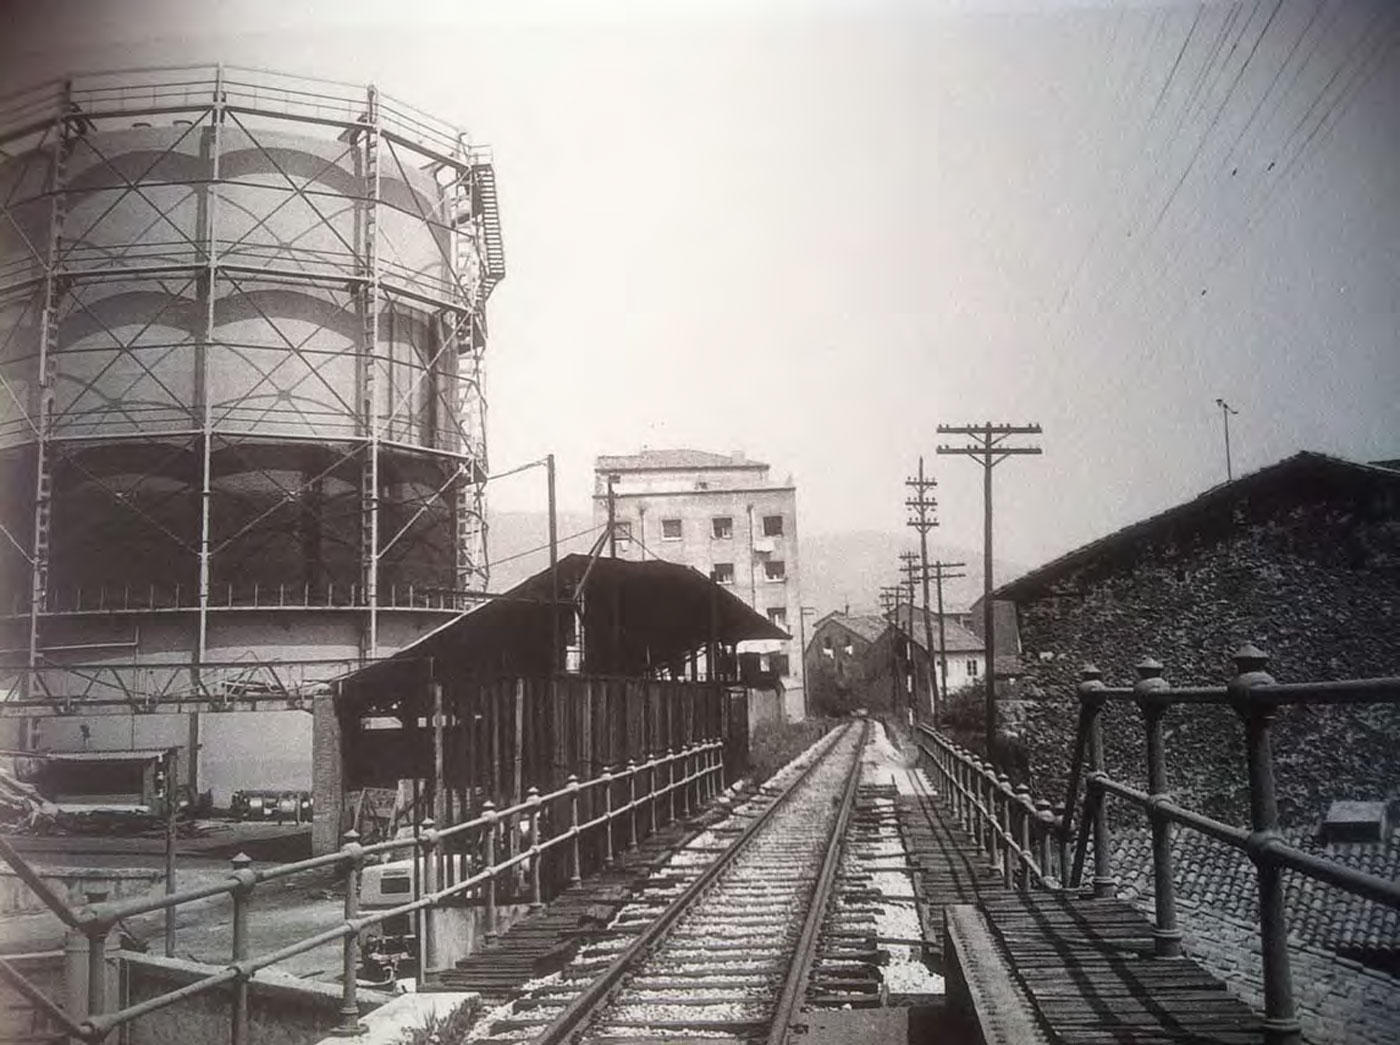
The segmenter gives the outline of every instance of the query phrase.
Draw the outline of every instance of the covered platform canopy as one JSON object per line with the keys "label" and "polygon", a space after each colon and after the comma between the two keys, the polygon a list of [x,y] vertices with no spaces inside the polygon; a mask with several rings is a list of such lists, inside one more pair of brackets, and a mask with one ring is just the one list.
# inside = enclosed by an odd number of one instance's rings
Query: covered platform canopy
{"label": "covered platform canopy", "polygon": [[[689,661],[699,653],[708,665],[711,643],[719,670],[706,673],[721,678],[734,675],[732,648],[741,641],[791,638],[788,634],[727,590],[691,567],[661,560],[635,561],[570,554],[558,562],[558,603],[554,602],[550,569],[545,569],[392,655],[342,680],[342,687],[444,675],[547,674],[555,670],[592,675],[681,678]],[[556,634],[559,648],[550,654]]]}

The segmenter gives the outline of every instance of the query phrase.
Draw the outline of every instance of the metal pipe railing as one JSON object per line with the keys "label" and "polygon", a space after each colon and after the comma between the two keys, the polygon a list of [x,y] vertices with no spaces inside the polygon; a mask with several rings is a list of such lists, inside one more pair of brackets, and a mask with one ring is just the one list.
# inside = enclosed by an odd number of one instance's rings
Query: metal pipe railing
{"label": "metal pipe railing", "polygon": [[[1400,703],[1400,677],[1278,684],[1266,671],[1268,656],[1249,643],[1234,654],[1235,675],[1226,686],[1172,687],[1162,676],[1162,664],[1148,657],[1136,666],[1137,680],[1132,687],[1107,687],[1097,667],[1085,665],[1077,692],[1080,707],[1065,803],[1052,810],[1045,800],[1033,801],[1026,786],[1013,790],[988,764],[924,724],[919,726],[919,745],[934,768],[954,822],[966,830],[1007,886],[1079,889],[1084,883],[1084,866],[1093,843],[1092,892],[1098,898],[1115,893],[1107,804],[1110,797],[1145,812],[1151,827],[1154,953],[1164,958],[1181,953],[1181,931],[1177,922],[1172,840],[1176,828],[1189,828],[1248,855],[1256,869],[1263,978],[1265,1040],[1272,1045],[1296,1045],[1301,1040],[1289,963],[1282,873],[1288,870],[1400,911],[1400,884],[1288,844],[1280,836],[1271,729],[1277,710],[1290,703],[1319,705]],[[1244,726],[1249,779],[1250,825],[1246,830],[1175,803],[1170,797],[1165,717],[1177,705],[1233,707]],[[1105,766],[1102,711],[1109,704],[1136,706],[1145,730],[1146,791],[1110,778]],[[1081,809],[1076,832],[1073,821],[1075,808]]]}
{"label": "metal pipe railing", "polygon": [[[546,852],[564,846],[571,880],[577,883],[583,870],[581,844],[585,836],[601,838],[604,861],[612,859],[612,835],[620,821],[625,824],[630,847],[637,845],[639,811],[645,807],[651,811],[651,831],[656,829],[656,808],[663,799],[673,819],[676,795],[714,794],[723,789],[722,741],[704,741],[604,772],[584,782],[572,775],[563,787],[543,795],[533,786],[524,800],[499,811],[488,801],[477,818],[439,829],[429,818],[415,838],[393,839],[363,846],[356,831],[348,831],[338,852],[258,870],[244,854],[234,858],[230,875],[221,881],[164,895],[109,902],[104,899],[74,911],[38,878],[21,856],[0,839],[0,855],[65,923],[81,931],[88,940],[88,1011],[85,1023],[59,1020],[72,1037],[96,1042],[123,1024],[192,997],[232,985],[231,1038],[233,1045],[245,1045],[249,1038],[248,983],[257,971],[296,955],[337,941],[342,947],[340,1031],[353,1034],[360,1024],[356,977],[360,939],[366,930],[396,917],[423,912],[427,961],[436,962],[439,942],[435,913],[446,901],[472,890],[483,898],[486,934],[496,933],[499,922],[497,880],[520,866],[529,867],[531,907],[542,905],[541,865]],[[178,989],[108,1013],[108,937],[120,920],[222,895],[230,896],[233,904],[233,939],[230,965]],[[342,871],[346,880],[343,919],[339,924],[267,953],[252,955],[248,918],[259,885],[285,877],[332,868]],[[359,906],[360,876],[367,859],[405,851],[424,860],[424,893],[412,902],[362,915]],[[456,882],[443,885],[437,871],[445,840],[474,835],[484,851],[484,866]],[[497,835],[522,814],[530,819],[530,846],[498,858]],[[541,838],[541,811],[562,800],[568,802],[568,822],[549,839]],[[587,820],[579,819],[580,796],[602,788],[602,813]],[[23,993],[33,986],[8,965],[0,973]],[[625,778],[629,792],[626,804],[612,801],[613,787]],[[647,773],[647,790],[638,790],[638,778]],[[62,1007],[49,1002],[41,1008],[62,1012]],[[687,812],[698,807],[683,798]],[[666,770],[663,783],[656,770]]]}

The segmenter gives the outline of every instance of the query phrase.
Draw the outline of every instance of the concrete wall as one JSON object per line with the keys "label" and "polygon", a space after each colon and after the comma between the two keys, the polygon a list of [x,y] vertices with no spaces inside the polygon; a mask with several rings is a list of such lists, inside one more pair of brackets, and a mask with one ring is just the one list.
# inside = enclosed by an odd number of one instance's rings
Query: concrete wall
{"label": "concrete wall", "polygon": [[[250,1039],[260,1045],[304,1045],[321,1040],[338,1025],[341,989],[338,984],[310,981],[264,969],[249,984]],[[231,990],[225,988],[184,1000],[132,1023],[126,1045],[185,1045],[190,1042],[227,1042],[230,1031]],[[181,960],[119,951],[124,971],[126,1005],[163,994],[218,971],[216,967]],[[361,1016],[388,1002],[390,995],[360,990],[359,997]]]}
{"label": "concrete wall", "polygon": [[[1290,490],[1270,499],[1225,506],[1220,517],[1194,520],[1188,530],[1159,532],[1119,555],[1071,571],[1046,592],[1017,599],[1029,720],[1026,735],[1036,790],[1061,795],[1078,712],[1074,693],[1081,665],[1093,661],[1111,684],[1130,684],[1133,664],[1148,654],[1164,662],[1167,680],[1177,684],[1222,684],[1231,672],[1230,653],[1246,640],[1272,654],[1271,673],[1282,682],[1400,674],[1394,631],[1400,612],[1400,508],[1385,495],[1323,490],[1316,502]],[[1274,730],[1280,809],[1285,822],[1309,824],[1335,799],[1391,800],[1400,797],[1400,707],[1285,708]],[[1246,823],[1248,814],[1242,727],[1228,708],[1175,709],[1167,719],[1170,782],[1176,801],[1233,822]],[[1104,714],[1108,769],[1113,776],[1142,784],[1145,774],[1143,727],[1134,708],[1111,708]]]}
{"label": "concrete wall", "polygon": [[[437,961],[428,971],[435,971],[452,967],[457,961],[479,951],[486,942],[484,908],[479,906],[445,907],[437,911]],[[529,912],[529,904],[502,904],[497,907],[497,932],[503,932]]]}
{"label": "concrete wall", "polygon": [[[1289,948],[1295,1003],[1306,1040],[1322,1045],[1387,1045],[1400,1040],[1400,980],[1318,948],[1293,943]],[[1258,1011],[1263,1012],[1263,977],[1257,925],[1223,916],[1199,905],[1178,901],[1178,913],[1187,952],[1226,982],[1234,993]]]}
{"label": "concrete wall", "polygon": [[[87,903],[87,894],[101,892],[110,900],[146,894],[165,880],[162,870],[130,868],[65,867],[61,868],[35,868],[43,882],[55,890],[73,908]],[[31,889],[8,867],[0,867],[0,915],[39,913],[48,909]]]}

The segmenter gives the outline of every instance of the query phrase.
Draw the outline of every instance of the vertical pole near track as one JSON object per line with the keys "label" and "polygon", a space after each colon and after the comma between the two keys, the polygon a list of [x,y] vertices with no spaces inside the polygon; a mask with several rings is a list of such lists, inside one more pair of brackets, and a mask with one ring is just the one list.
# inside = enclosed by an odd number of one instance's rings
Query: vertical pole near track
{"label": "vertical pole near track", "polygon": [[1275,683],[1267,671],[1268,656],[1248,642],[1234,654],[1235,677],[1229,682],[1230,700],[1245,724],[1252,831],[1245,850],[1255,864],[1258,884],[1265,1009],[1264,1029],[1267,1045],[1299,1045],[1301,1033],[1295,1009],[1287,939],[1282,868],[1270,860],[1266,845],[1278,837],[1278,814],[1270,732],[1276,709],[1251,696],[1251,688]]}
{"label": "vertical pole near track", "polygon": [[571,885],[578,885],[581,880],[579,814],[579,796],[580,784],[577,774],[570,774],[567,783],[570,817],[570,863],[569,872]]}
{"label": "vertical pole near track", "polygon": [[993,522],[992,471],[995,465],[1014,455],[1041,454],[1041,447],[1007,446],[1004,441],[1012,435],[1037,435],[1042,432],[1039,424],[1014,425],[985,422],[979,425],[950,426],[941,424],[936,427],[939,433],[960,434],[975,439],[974,443],[959,447],[941,445],[936,448],[938,455],[951,454],[971,457],[984,468],[984,551],[983,617],[985,658],[986,662],[984,724],[987,755],[994,760],[997,731],[997,710],[995,702],[995,643],[993,601]]}

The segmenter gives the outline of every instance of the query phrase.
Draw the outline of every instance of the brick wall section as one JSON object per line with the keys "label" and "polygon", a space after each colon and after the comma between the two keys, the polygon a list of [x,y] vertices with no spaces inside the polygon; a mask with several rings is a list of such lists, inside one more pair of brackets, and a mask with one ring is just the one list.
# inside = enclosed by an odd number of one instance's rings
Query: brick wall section
{"label": "brick wall section", "polygon": [[[1076,686],[1083,663],[1097,663],[1109,685],[1130,685],[1135,662],[1150,654],[1164,663],[1166,679],[1175,684],[1222,684],[1232,671],[1230,655],[1242,642],[1253,641],[1272,656],[1270,672],[1282,682],[1400,674],[1400,512],[1392,484],[1317,488],[1313,480],[1287,484],[1154,529],[1124,549],[1099,556],[1038,590],[1016,597],[1029,703],[1025,734],[1035,789],[1062,796],[1077,716]],[[1400,738],[1400,707],[1285,708],[1275,726],[1275,756],[1281,814],[1285,823],[1310,823],[1336,798],[1392,800],[1400,796],[1400,761],[1392,757]],[[1176,708],[1167,719],[1171,787],[1180,802],[1223,819],[1246,824],[1248,813],[1243,730],[1229,708]],[[1105,711],[1106,755],[1111,776],[1144,784],[1144,732],[1135,707]]]}
{"label": "brick wall section", "polygon": [[[1289,949],[1295,1004],[1305,1040],[1323,1045],[1390,1045],[1400,1039],[1400,981],[1350,960],[1308,945],[1292,944]],[[1232,992],[1261,1013],[1264,1006],[1262,968],[1257,925],[1222,915],[1199,905],[1178,901],[1178,913],[1186,952],[1227,983]]]}

